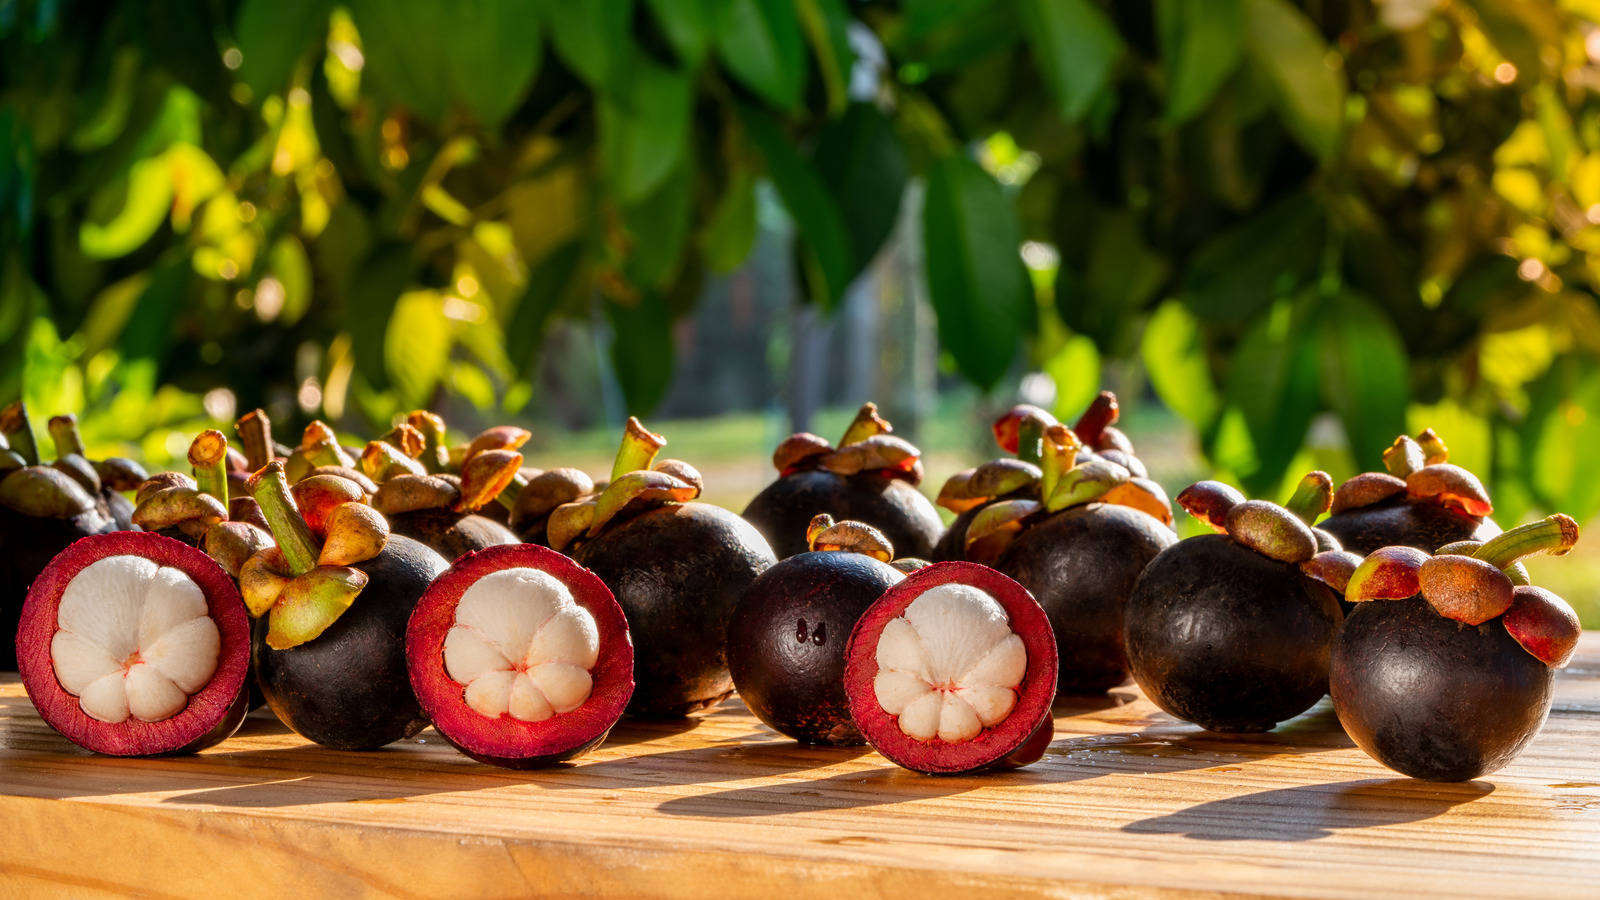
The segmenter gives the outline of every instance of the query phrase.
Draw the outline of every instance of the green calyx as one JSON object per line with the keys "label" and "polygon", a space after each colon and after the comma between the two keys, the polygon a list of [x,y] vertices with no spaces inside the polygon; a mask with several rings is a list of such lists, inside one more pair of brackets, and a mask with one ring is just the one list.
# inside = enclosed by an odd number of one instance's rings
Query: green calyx
{"label": "green calyx", "polygon": [[446,439],[446,428],[442,417],[425,410],[417,410],[410,413],[407,418],[407,423],[422,435],[424,447],[419,457],[428,474],[435,474],[449,470],[449,451]]}
{"label": "green calyx", "polygon": [[1314,525],[1317,519],[1331,508],[1333,496],[1333,486],[1331,476],[1326,472],[1318,470],[1307,474],[1301,481],[1285,507],[1307,525]]}
{"label": "green calyx", "polygon": [[16,453],[30,466],[38,465],[40,458],[28,414],[24,404],[19,401],[0,408],[0,433],[4,434],[10,449]]}
{"label": "green calyx", "polygon": [[627,473],[650,469],[655,457],[666,444],[665,438],[647,430],[636,417],[630,417],[627,424],[611,473],[611,479],[614,481]]}
{"label": "green calyx", "polygon": [[879,415],[877,405],[871,401],[862,405],[841,439],[839,443],[840,447],[859,442],[880,434],[887,434],[893,431],[892,425]]}
{"label": "green calyx", "polygon": [[291,493],[282,461],[274,460],[250,477],[248,485],[288,566],[294,575],[303,574],[316,566],[320,550],[314,535],[301,514]]}
{"label": "green calyx", "polygon": [[1525,557],[1542,553],[1557,556],[1565,555],[1573,548],[1579,537],[1579,526],[1570,516],[1557,513],[1538,521],[1517,527],[1492,538],[1474,550],[1471,555],[1503,571]]}

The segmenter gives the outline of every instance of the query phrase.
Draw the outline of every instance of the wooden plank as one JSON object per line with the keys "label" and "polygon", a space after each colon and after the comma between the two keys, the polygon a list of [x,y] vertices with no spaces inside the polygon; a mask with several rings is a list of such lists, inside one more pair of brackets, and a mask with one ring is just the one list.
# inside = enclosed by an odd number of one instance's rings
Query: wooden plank
{"label": "wooden plank", "polygon": [[1057,739],[1043,762],[1018,772],[938,779],[901,771],[870,751],[802,748],[761,727],[735,700],[689,723],[623,723],[606,745],[577,764],[528,774],[499,770],[462,757],[431,732],[375,753],[343,753],[310,745],[259,713],[230,742],[194,757],[145,760],[101,759],[73,748],[38,719],[13,676],[0,685],[0,888],[0,896],[121,896],[132,890],[159,897],[327,895],[444,898],[492,895],[631,896],[913,896],[982,887],[985,896],[1248,895],[1354,897],[1408,893],[1504,897],[1593,896],[1600,874],[1600,633],[1590,633],[1559,681],[1555,708],[1544,732],[1510,768],[1471,785],[1433,785],[1396,777],[1348,744],[1326,702],[1272,734],[1241,738],[1206,734],[1162,715],[1130,688],[1097,705],[1058,707]]}

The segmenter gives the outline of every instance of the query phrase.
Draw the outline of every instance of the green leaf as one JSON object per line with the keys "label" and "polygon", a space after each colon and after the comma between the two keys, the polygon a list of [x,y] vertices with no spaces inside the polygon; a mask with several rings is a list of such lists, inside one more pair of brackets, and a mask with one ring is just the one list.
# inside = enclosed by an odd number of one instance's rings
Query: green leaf
{"label": "green leaf", "polygon": [[392,312],[400,296],[410,282],[411,264],[410,245],[396,242],[378,247],[360,268],[359,273],[352,281],[345,318],[352,343],[352,350],[358,371],[364,374],[375,390],[385,390],[389,385],[385,360],[385,334]]}
{"label": "green leaf", "polygon": [[173,190],[170,168],[165,158],[158,156],[137,161],[126,176],[101,187],[91,201],[91,217],[80,225],[79,236],[82,252],[91,258],[108,259],[124,256],[144,245],[166,221],[171,205]]}
{"label": "green leaf", "polygon": [[818,175],[796,152],[792,143],[765,112],[749,106],[741,106],[740,111],[747,133],[765,160],[768,173],[785,207],[795,222],[806,249],[805,261],[808,281],[814,293],[813,299],[825,309],[830,309],[842,297],[854,268],[847,230],[841,210]]}
{"label": "green leaf", "polygon": [[238,78],[249,87],[256,102],[285,88],[295,66],[315,44],[326,28],[332,5],[328,0],[245,0],[237,14],[233,31],[242,60],[237,72]]}
{"label": "green leaf", "polygon": [[652,411],[664,397],[669,386],[674,362],[674,348],[671,316],[665,299],[657,292],[646,292],[634,306],[624,307],[614,303],[606,305],[614,335],[611,351],[612,364],[630,414],[645,415]]}
{"label": "green leaf", "polygon": [[1199,321],[1182,303],[1169,301],[1159,306],[1146,325],[1141,345],[1141,356],[1152,387],[1165,405],[1196,427],[1204,427],[1213,421],[1222,403],[1212,375]]}
{"label": "green leaf", "polygon": [[384,367],[403,401],[410,405],[427,405],[446,371],[450,355],[452,332],[450,321],[444,316],[442,295],[432,290],[414,290],[402,294],[394,306],[384,338]]}
{"label": "green leaf", "polygon": [[269,252],[267,263],[269,274],[278,280],[282,287],[284,299],[277,321],[290,326],[299,321],[309,308],[312,298],[312,276],[310,262],[305,249],[294,235],[285,235],[274,244]]}
{"label": "green leaf", "polygon": [[1244,0],[1247,27],[1245,41],[1250,57],[1273,85],[1275,103],[1290,133],[1313,155],[1325,161],[1334,157],[1340,143],[1344,114],[1345,82],[1342,68],[1331,68],[1326,64],[1330,51],[1320,34],[1304,14],[1285,0]]}
{"label": "green leaf", "polygon": [[852,105],[843,117],[829,124],[820,135],[813,162],[816,171],[831,192],[843,216],[851,250],[851,279],[870,264],[889,236],[899,216],[903,194],[909,177],[909,164],[904,147],[891,122],[872,104],[858,103]]}
{"label": "green leaf", "polygon": [[1124,210],[1097,215],[1091,236],[1087,270],[1081,282],[1066,277],[1057,282],[1056,304],[1063,321],[1074,330],[1092,337],[1103,347],[1115,350],[1136,316],[1165,282],[1169,267],[1166,259],[1145,242],[1136,218]]}
{"label": "green leaf", "polygon": [[685,164],[663,181],[656,191],[625,211],[623,217],[632,238],[631,249],[626,265],[627,274],[634,284],[645,287],[662,287],[675,276],[690,231],[693,194],[693,170]]}
{"label": "green leaf", "polygon": [[949,350],[962,374],[985,390],[996,384],[1013,362],[1031,306],[1031,293],[1019,254],[1020,236],[1014,205],[998,182],[968,157],[957,155],[942,159],[929,174],[922,221],[925,262],[930,299],[936,312],[941,345]]}
{"label": "green leaf", "polygon": [[843,112],[849,101],[849,88],[855,57],[849,43],[847,30],[850,19],[841,0],[793,0],[807,39],[811,46],[813,58],[822,77],[828,101],[828,113],[835,116]]}
{"label": "green leaf", "polygon": [[1405,433],[1410,376],[1408,357],[1399,334],[1392,321],[1364,297],[1345,291],[1323,307],[1317,327],[1323,401],[1340,415],[1355,459],[1360,462],[1378,460],[1397,434]]}
{"label": "green leaf", "polygon": [[579,240],[570,240],[555,248],[532,268],[525,288],[506,327],[505,344],[512,367],[526,377],[532,375],[544,338],[548,323],[555,313],[566,305],[582,280],[578,278],[584,259],[584,244]]}
{"label": "green leaf", "polygon": [[613,193],[625,204],[636,202],[653,192],[686,156],[692,94],[691,78],[681,72],[640,59],[635,62],[627,76],[616,83],[614,91],[599,97],[600,151],[604,175]]}
{"label": "green leaf", "polygon": [[700,247],[708,269],[718,274],[728,274],[738,268],[748,256],[753,245],[757,229],[755,180],[745,168],[739,167],[732,172],[728,184],[700,235]]}
{"label": "green leaf", "polygon": [[688,69],[696,68],[703,58],[714,32],[716,15],[709,0],[646,0],[654,19],[671,45],[680,62]]}
{"label": "green leaf", "polygon": [[1102,366],[1100,353],[1093,340],[1083,335],[1072,335],[1043,362],[1042,370],[1051,377],[1056,389],[1053,411],[1057,417],[1071,422],[1091,403],[1100,390]]}
{"label": "green leaf", "polygon": [[1227,412],[1222,423],[1232,431],[1229,453],[1215,461],[1238,474],[1249,494],[1263,495],[1277,486],[1302,445],[1305,434],[1319,407],[1319,388],[1313,316],[1306,298],[1295,302],[1280,301],[1250,326],[1236,349],[1230,362],[1226,391],[1227,409],[1242,418],[1243,434],[1239,433],[1236,422],[1229,426]]}
{"label": "green leaf", "polygon": [[1105,13],[1089,0],[1022,0],[1019,8],[1022,27],[1044,80],[1055,98],[1062,116],[1071,123],[1081,119],[1108,83],[1113,69],[1125,49],[1121,37]]}
{"label": "green leaf", "polygon": [[632,0],[584,0],[584,2],[555,2],[543,4],[556,53],[567,66],[595,90],[604,91],[625,74],[637,53],[628,32],[634,10]]}
{"label": "green leaf", "polygon": [[[440,121],[450,105],[451,87],[449,79],[439,75],[449,67],[448,48],[437,40],[437,36],[448,32],[451,12],[447,6],[427,0],[350,0],[351,16],[360,33],[364,58],[363,85],[370,79],[384,94],[428,120]],[[429,39],[419,40],[418,35],[427,35]]]}
{"label": "green leaf", "polygon": [[1167,87],[1166,120],[1173,124],[1181,124],[1203,110],[1239,63],[1242,55],[1242,36],[1245,30],[1243,0],[1156,0],[1158,35],[1166,63]]}
{"label": "green leaf", "polygon": [[1522,430],[1526,475],[1537,498],[1546,509],[1562,511],[1585,523],[1600,513],[1600,479],[1595,476],[1592,450],[1600,444],[1600,368],[1590,359],[1568,355],[1530,388],[1530,409]]}
{"label": "green leaf", "polygon": [[1321,256],[1324,232],[1323,212],[1310,196],[1297,192],[1203,245],[1191,258],[1184,282],[1182,299],[1202,321],[1236,324],[1250,320],[1277,298],[1293,292],[1310,277]]}
{"label": "green leaf", "polygon": [[803,89],[806,67],[804,42],[798,17],[792,0],[731,0],[724,9],[717,37],[718,54],[731,74],[774,106],[786,110],[798,107]]}
{"label": "green leaf", "polygon": [[459,0],[450,5],[452,29],[448,34],[450,70],[455,96],[474,112],[487,127],[494,130],[515,110],[529,89],[540,66],[543,46],[540,18],[522,0]]}
{"label": "green leaf", "polygon": [[177,322],[184,310],[192,269],[187,257],[177,255],[165,259],[151,271],[149,280],[140,296],[134,312],[118,340],[117,349],[123,360],[149,359],[157,363],[163,361],[174,339],[179,333]]}

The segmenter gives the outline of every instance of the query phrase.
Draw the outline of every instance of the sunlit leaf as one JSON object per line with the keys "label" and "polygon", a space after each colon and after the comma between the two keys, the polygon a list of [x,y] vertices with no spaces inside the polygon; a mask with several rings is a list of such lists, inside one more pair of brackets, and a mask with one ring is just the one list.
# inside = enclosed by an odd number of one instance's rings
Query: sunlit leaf
{"label": "sunlit leaf", "polygon": [[1167,64],[1166,119],[1175,124],[1185,122],[1204,109],[1240,61],[1244,28],[1243,0],[1156,0],[1158,35]]}
{"label": "sunlit leaf", "polygon": [[1528,482],[1545,508],[1566,513],[1585,523],[1600,512],[1600,479],[1594,475],[1593,448],[1600,445],[1600,369],[1592,360],[1569,357],[1556,366],[1530,390],[1532,401],[1522,433]]}
{"label": "sunlit leaf", "polygon": [[613,332],[611,355],[612,365],[630,414],[644,415],[652,411],[664,397],[669,386],[674,362],[674,347],[671,318],[666,301],[656,292],[646,292],[633,307],[624,307],[614,303],[606,305]]}
{"label": "sunlit leaf", "polygon": [[600,151],[607,183],[623,203],[635,202],[654,192],[685,157],[691,98],[691,81],[685,73],[641,60],[635,62],[625,79],[618,82],[614,91],[602,96],[599,108]]}
{"label": "sunlit leaf", "polygon": [[[1245,332],[1230,361],[1225,394],[1228,412],[1237,412],[1248,440],[1248,453],[1242,452],[1244,444],[1236,444],[1228,462],[1251,494],[1264,494],[1280,482],[1302,444],[1308,428],[1320,405],[1318,369],[1313,317],[1306,299],[1295,302],[1279,301]],[[1230,430],[1237,427],[1224,414],[1224,426]],[[1241,436],[1234,432],[1229,437],[1236,443]]]}
{"label": "sunlit leaf", "polygon": [[1019,253],[1020,238],[1014,205],[996,180],[966,156],[952,156],[940,162],[929,174],[922,223],[929,296],[936,313],[941,345],[950,351],[963,375],[985,389],[993,386],[1009,368],[1016,355],[1032,297]]}
{"label": "sunlit leaf", "polygon": [[245,0],[238,11],[233,32],[242,59],[236,75],[249,88],[257,99],[282,90],[288,83],[293,68],[314,46],[325,30],[333,3],[328,0]]}
{"label": "sunlit leaf", "polygon": [[1289,130],[1305,148],[1320,159],[1329,160],[1339,148],[1344,114],[1345,81],[1342,70],[1328,65],[1330,50],[1316,29],[1301,11],[1285,0],[1243,0],[1247,26],[1245,38],[1248,54],[1273,83],[1275,102]]}
{"label": "sunlit leaf", "polygon": [[456,361],[449,366],[448,385],[451,391],[465,398],[478,410],[489,410],[494,407],[496,398],[494,384],[487,374],[477,366]]}
{"label": "sunlit leaf", "polygon": [[452,328],[443,311],[443,298],[435,290],[408,291],[400,296],[389,319],[384,339],[384,365],[390,379],[406,403],[417,405],[427,405],[435,389],[445,374],[450,353]]}
{"label": "sunlit leaf", "polygon": [[[1479,474],[1489,473],[1495,457],[1493,430],[1490,421],[1457,400],[1445,400],[1435,404],[1413,404],[1407,411],[1407,433],[1415,435],[1428,428],[1434,429],[1449,449],[1449,460]],[[1373,460],[1360,460],[1369,465],[1377,465]]]}
{"label": "sunlit leaf", "polygon": [[1346,291],[1328,301],[1321,310],[1316,326],[1323,399],[1339,415],[1357,462],[1375,461],[1406,426],[1406,409],[1410,392],[1410,373],[1405,348],[1391,320],[1365,298]]}
{"label": "sunlit leaf", "polygon": [[1164,404],[1196,427],[1204,427],[1214,419],[1221,405],[1221,399],[1212,376],[1199,322],[1184,304],[1169,300],[1156,309],[1146,325],[1141,345],[1141,355],[1152,386]]}
{"label": "sunlit leaf", "polygon": [[1072,335],[1059,348],[1044,361],[1043,371],[1052,377],[1056,390],[1053,412],[1059,418],[1071,422],[1095,398],[1101,387],[1101,355],[1093,340],[1083,335]]}
{"label": "sunlit leaf", "polygon": [[755,180],[745,168],[739,167],[732,172],[728,184],[700,235],[700,248],[709,269],[717,274],[726,274],[738,268],[748,257],[756,235],[756,209]]}
{"label": "sunlit leaf", "polygon": [[1023,31],[1032,48],[1035,58],[1064,118],[1073,122],[1083,117],[1109,80],[1112,70],[1124,50],[1123,40],[1103,10],[1089,0],[1022,0],[1019,7]]}
{"label": "sunlit leaf", "polygon": [[109,183],[99,189],[91,203],[91,209],[105,211],[105,216],[84,221],[79,230],[81,248],[85,255],[94,258],[109,259],[127,255],[146,243],[166,220],[171,204],[173,187],[170,167],[163,157],[143,159],[136,163],[124,179]]}
{"label": "sunlit leaf", "polygon": [[734,77],[778,108],[790,109],[798,105],[805,79],[805,45],[793,0],[730,0],[721,12],[721,22],[716,41],[719,56]]}
{"label": "sunlit leaf", "polygon": [[268,254],[267,267],[271,277],[277,279],[283,293],[283,305],[277,320],[287,325],[297,323],[309,308],[312,298],[312,275],[310,262],[305,250],[298,239],[292,235],[285,235],[274,244]]}

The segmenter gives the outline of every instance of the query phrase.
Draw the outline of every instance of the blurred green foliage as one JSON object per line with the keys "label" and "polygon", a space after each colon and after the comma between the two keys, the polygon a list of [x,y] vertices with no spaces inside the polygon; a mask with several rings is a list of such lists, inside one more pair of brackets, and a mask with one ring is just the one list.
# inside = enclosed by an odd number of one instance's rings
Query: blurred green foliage
{"label": "blurred green foliage", "polygon": [[[1584,474],[1584,449],[1600,440],[1600,105],[1596,0],[647,0],[462,0],[197,0],[93,5],[51,0],[0,0],[0,394],[22,392],[43,411],[82,409],[90,442],[169,428],[288,398],[304,413],[380,421],[442,396],[504,415],[528,403],[544,334],[562,316],[610,323],[612,365],[631,409],[645,411],[662,398],[673,361],[672,322],[691,309],[706,278],[736,269],[752,251],[763,197],[775,197],[793,223],[805,297],[830,310],[886,242],[909,195],[940,339],[952,368],[986,389],[1033,369],[1054,376],[1063,413],[1073,414],[1101,379],[1102,360],[1136,359],[1158,396],[1197,431],[1210,462],[1258,493],[1314,463],[1348,473],[1408,427],[1434,424],[1465,464],[1489,473],[1509,519],[1537,506],[1600,513],[1600,483]],[[1341,422],[1349,451],[1307,450],[1316,423]]]}

